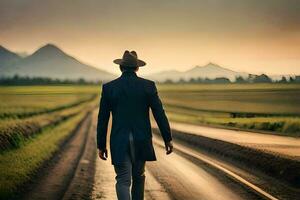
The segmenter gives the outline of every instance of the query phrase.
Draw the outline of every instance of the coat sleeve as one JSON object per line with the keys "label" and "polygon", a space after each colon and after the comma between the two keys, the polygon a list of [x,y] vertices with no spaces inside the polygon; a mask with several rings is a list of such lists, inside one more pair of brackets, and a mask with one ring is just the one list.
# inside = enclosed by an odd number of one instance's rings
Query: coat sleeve
{"label": "coat sleeve", "polygon": [[110,115],[110,110],[109,101],[107,95],[107,91],[105,84],[102,87],[99,109],[97,127],[97,148],[102,150],[106,149],[106,145],[107,131],[108,123]]}
{"label": "coat sleeve", "polygon": [[170,126],[161,101],[158,95],[157,89],[155,83],[153,82],[151,82],[150,97],[150,105],[153,115],[158,126],[161,134],[165,143],[166,143],[172,140],[172,136]]}

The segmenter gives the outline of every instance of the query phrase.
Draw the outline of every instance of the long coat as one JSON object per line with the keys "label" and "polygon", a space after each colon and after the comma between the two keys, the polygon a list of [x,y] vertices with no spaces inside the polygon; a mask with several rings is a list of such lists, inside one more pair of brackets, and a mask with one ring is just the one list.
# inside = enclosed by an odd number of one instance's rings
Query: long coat
{"label": "long coat", "polygon": [[152,142],[152,137],[151,126],[149,116],[149,109],[151,108],[154,117],[160,130],[163,139],[165,143],[172,140],[172,136],[168,120],[165,113],[154,82],[149,80],[138,77],[135,72],[124,71],[120,77],[112,81],[102,85],[102,90],[98,117],[97,130],[97,147],[102,150],[106,149],[107,128],[110,115],[112,112],[112,127],[110,137],[110,148],[112,164],[122,163],[124,160],[125,154],[129,145],[129,132],[131,131],[133,135],[133,141],[135,152],[135,158],[139,160],[150,161],[156,160],[156,157]]}

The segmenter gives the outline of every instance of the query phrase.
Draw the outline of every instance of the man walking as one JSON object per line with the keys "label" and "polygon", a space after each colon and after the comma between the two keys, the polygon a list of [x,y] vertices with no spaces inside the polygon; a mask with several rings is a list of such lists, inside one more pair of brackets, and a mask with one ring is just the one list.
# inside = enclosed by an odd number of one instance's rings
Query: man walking
{"label": "man walking", "polygon": [[[110,147],[112,164],[116,173],[116,192],[119,200],[141,200],[144,198],[145,170],[145,161],[155,161],[156,157],[152,142],[152,137],[151,126],[149,116],[149,108],[151,108],[154,117],[157,123],[164,141],[166,150],[166,154],[171,154],[173,150],[171,130],[161,102],[158,96],[156,87],[154,82],[149,80],[138,77],[136,73],[139,68],[146,65],[145,61],[139,60],[135,51],[130,52],[126,50],[124,53],[123,58],[114,60],[114,63],[118,64],[122,73],[120,77],[102,86],[102,92],[98,117],[97,132],[97,146],[99,153],[99,157],[105,161],[108,157],[106,145],[107,129],[110,113],[112,113],[112,128],[110,138]],[[129,190],[132,182],[131,192]]]}

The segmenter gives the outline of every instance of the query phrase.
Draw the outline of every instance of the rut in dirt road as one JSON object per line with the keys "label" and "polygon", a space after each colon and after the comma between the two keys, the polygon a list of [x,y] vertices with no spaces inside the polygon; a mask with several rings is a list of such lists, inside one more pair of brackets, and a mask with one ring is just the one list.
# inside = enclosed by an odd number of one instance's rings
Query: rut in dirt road
{"label": "rut in dirt road", "polygon": [[90,113],[85,119],[82,124],[79,128],[74,134],[71,138],[54,157],[50,162],[48,166],[41,172],[42,176],[37,179],[33,184],[32,188],[22,199],[28,200],[45,199],[50,200],[54,200],[61,199],[65,193],[73,177],[79,161],[84,149],[86,142],[88,138],[88,133],[90,129],[92,117]]}

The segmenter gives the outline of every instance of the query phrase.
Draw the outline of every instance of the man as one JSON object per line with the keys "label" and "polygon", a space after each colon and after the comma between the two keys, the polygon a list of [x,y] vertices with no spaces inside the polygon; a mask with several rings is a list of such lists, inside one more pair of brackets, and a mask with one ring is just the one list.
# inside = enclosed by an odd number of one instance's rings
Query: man
{"label": "man", "polygon": [[[144,199],[145,167],[145,161],[155,161],[156,157],[152,142],[152,135],[149,117],[149,109],[150,107],[157,123],[164,141],[166,150],[166,154],[170,154],[173,150],[171,130],[161,102],[158,96],[155,82],[138,77],[136,73],[139,68],[146,65],[145,61],[139,60],[135,51],[128,52],[127,49],[124,53],[123,58],[114,60],[114,63],[118,64],[122,73],[120,77],[102,86],[102,93],[98,117],[97,132],[97,145],[99,152],[99,157],[104,160],[108,158],[106,146],[107,128],[111,111],[112,114],[112,128],[110,138],[110,147],[112,163],[116,174],[116,192],[119,200],[140,200]],[[130,192],[131,181],[132,182],[131,193]]]}

